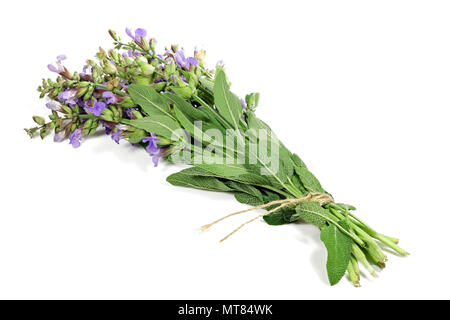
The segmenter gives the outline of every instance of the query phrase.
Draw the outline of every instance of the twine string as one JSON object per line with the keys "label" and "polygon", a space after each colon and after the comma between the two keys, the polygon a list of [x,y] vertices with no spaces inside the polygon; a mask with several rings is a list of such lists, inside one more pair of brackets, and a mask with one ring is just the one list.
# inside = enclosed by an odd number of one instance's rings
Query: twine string
{"label": "twine string", "polygon": [[261,205],[248,209],[232,213],[201,227],[201,230],[204,231],[208,229],[214,225],[230,217],[252,211],[260,209],[264,209],[273,206],[277,206],[277,207],[263,213],[245,222],[235,229],[221,240],[220,241],[221,243],[237,232],[245,226],[260,218],[277,211],[287,206],[307,202],[317,202],[321,205],[334,202],[333,198],[330,195],[322,193],[310,193],[304,197],[298,198],[290,198],[281,200],[277,200]]}

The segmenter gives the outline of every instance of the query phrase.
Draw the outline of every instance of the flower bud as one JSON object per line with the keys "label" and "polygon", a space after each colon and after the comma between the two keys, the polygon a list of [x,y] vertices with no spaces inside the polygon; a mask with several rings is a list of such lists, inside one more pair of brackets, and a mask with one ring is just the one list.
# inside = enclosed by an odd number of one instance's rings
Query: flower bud
{"label": "flower bud", "polygon": [[39,128],[31,128],[29,129],[24,129],[30,138],[33,138],[36,133],[38,129]]}
{"label": "flower bud", "polygon": [[126,66],[130,66],[134,64],[135,60],[129,57],[124,57],[124,61]]}
{"label": "flower bud", "polygon": [[88,89],[88,90],[84,96],[83,100],[86,101],[91,98],[95,88],[93,87],[95,86],[90,86]]}
{"label": "flower bud", "polygon": [[168,75],[170,75],[174,74],[176,69],[176,65],[174,61],[173,61],[167,65],[166,66],[166,71]]}
{"label": "flower bud", "polygon": [[74,74],[72,76],[72,80],[79,81],[80,81],[80,76],[78,72],[74,72]]}
{"label": "flower bud", "polygon": [[141,63],[148,63],[147,57],[146,59],[145,57],[141,55],[142,56],[137,56],[135,59],[136,63],[140,64]]}
{"label": "flower bud", "polygon": [[43,139],[44,139],[47,134],[49,133],[51,133],[44,128],[46,127],[42,128],[40,131],[40,134],[39,134],[42,140]]}
{"label": "flower bud", "polygon": [[89,119],[84,123],[83,128],[83,135],[88,135],[89,133],[94,120],[93,119]]}
{"label": "flower bud", "polygon": [[106,108],[106,109],[103,110],[101,116],[102,119],[108,121],[114,121],[113,116],[114,116],[112,111]]}
{"label": "flower bud", "polygon": [[90,85],[90,82],[86,81],[83,81],[78,83],[78,87],[86,87]]}
{"label": "flower bud", "polygon": [[155,53],[156,51],[156,40],[153,38],[149,40],[150,42],[150,47],[152,52]]}
{"label": "flower bud", "polygon": [[81,87],[76,95],[76,98],[80,98],[82,97],[88,92],[89,88],[90,87],[82,87],[82,89]]}
{"label": "flower bud", "polygon": [[[101,70],[99,67],[100,66],[94,65],[92,71],[92,75],[93,79],[97,82],[98,79],[100,78]],[[98,82],[100,82],[99,80]]]}
{"label": "flower bud", "polygon": [[131,112],[133,116],[137,119],[139,119],[143,118],[143,115],[137,110],[132,110]]}
{"label": "flower bud", "polygon": [[63,108],[62,112],[68,114],[70,117],[72,114],[72,109],[65,105],[61,105],[62,110]]}
{"label": "flower bud", "polygon": [[120,109],[114,106],[111,106],[110,108],[113,113],[113,120],[116,121],[120,121],[120,120],[122,116],[122,112],[120,107]]}
{"label": "flower bud", "polygon": [[119,55],[116,50],[111,49],[110,51],[109,49],[109,55],[115,62],[119,62],[120,60]]}
{"label": "flower bud", "polygon": [[154,73],[155,69],[155,67],[147,63],[138,63],[140,68],[141,68],[143,75],[148,76],[152,75]]}
{"label": "flower bud", "polygon": [[116,73],[117,71],[116,67],[109,61],[107,59],[104,63],[104,69],[105,73],[112,75]]}
{"label": "flower bud", "polygon": [[256,107],[258,105],[259,99],[259,93],[251,93],[246,96],[245,100],[248,106],[252,107]]}
{"label": "flower bud", "polygon": [[107,84],[106,84],[109,90],[111,91],[115,88],[118,88],[120,85],[120,79],[116,77],[116,78],[113,79],[107,82]]}
{"label": "flower bud", "polygon": [[110,29],[109,28],[108,32],[112,38],[113,40],[118,41],[118,38],[116,32]]}
{"label": "flower bud", "polygon": [[158,82],[160,83],[156,83],[155,90],[158,92],[160,92],[165,89],[165,88],[167,84],[167,82]]}
{"label": "flower bud", "polygon": [[35,123],[41,126],[45,124],[45,119],[39,116],[33,116],[33,119]]}
{"label": "flower bud", "polygon": [[146,37],[142,37],[141,39],[141,43],[140,44],[142,49],[146,51],[149,51],[150,50],[150,46],[148,41],[144,38]]}
{"label": "flower bud", "polygon": [[201,50],[197,51],[197,49],[194,53],[194,57],[200,62],[204,62],[205,57],[206,53],[206,51],[205,50]]}

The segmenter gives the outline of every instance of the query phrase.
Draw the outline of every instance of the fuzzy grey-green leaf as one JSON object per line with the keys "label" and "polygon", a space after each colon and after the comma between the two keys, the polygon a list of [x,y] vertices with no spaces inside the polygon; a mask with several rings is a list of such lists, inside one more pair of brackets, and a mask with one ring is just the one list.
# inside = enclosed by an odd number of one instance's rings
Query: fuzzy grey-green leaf
{"label": "fuzzy grey-green leaf", "polygon": [[143,85],[133,84],[129,86],[128,91],[131,97],[135,103],[139,105],[146,114],[150,116],[159,115],[164,115],[174,120],[176,119],[170,112],[169,105],[164,99],[156,90],[151,87]]}
{"label": "fuzzy grey-green leaf", "polygon": [[[346,271],[350,261],[352,246],[353,241],[333,224],[332,224],[322,229],[320,238],[324,243],[327,249],[328,254],[327,259],[327,268],[328,278],[331,285],[337,284],[344,275]],[[339,221],[339,223],[344,229],[348,230],[348,226],[345,221]]]}
{"label": "fuzzy grey-green leaf", "polygon": [[301,182],[308,192],[318,192],[325,193],[325,191],[316,177],[305,167],[295,167],[295,171],[299,177],[301,181]]}
{"label": "fuzzy grey-green leaf", "polygon": [[160,115],[154,115],[156,116],[142,118],[133,120],[127,120],[123,119],[122,122],[133,126],[137,128],[145,130],[148,132],[152,132],[158,135],[174,140],[185,140],[185,135],[178,129],[181,129],[180,125],[177,122],[166,116]]}
{"label": "fuzzy grey-green leaf", "polygon": [[261,192],[256,188],[250,185],[234,181],[230,181],[226,183],[229,187],[237,191],[245,193],[249,195],[258,199],[260,205],[261,204],[263,203],[263,196]]}
{"label": "fuzzy grey-green leaf", "polygon": [[291,222],[285,220],[283,213],[279,212],[275,212],[277,213],[272,213],[263,217],[264,221],[268,224],[274,226],[288,224]]}
{"label": "fuzzy grey-green leaf", "polygon": [[257,197],[253,195],[247,193],[241,192],[237,192],[234,194],[237,201],[241,203],[246,204],[253,206],[257,206],[262,204],[263,202]]}
{"label": "fuzzy grey-green leaf", "polygon": [[213,177],[199,176],[186,175],[181,172],[170,175],[166,180],[173,185],[193,188],[212,191],[218,191],[229,192],[233,190],[217,178]]}
{"label": "fuzzy grey-green leaf", "polygon": [[207,116],[199,109],[195,107],[185,100],[178,96],[174,94],[170,93],[164,93],[163,96],[169,101],[177,106],[181,112],[182,112],[192,121],[203,121],[205,122],[209,120]]}
{"label": "fuzzy grey-green leaf", "polygon": [[326,217],[330,214],[327,210],[322,208],[319,203],[315,202],[305,202],[297,205],[295,209],[296,213],[291,216],[291,221],[295,221],[301,219],[308,223],[312,224],[319,227],[322,227],[326,225]]}
{"label": "fuzzy grey-green leaf", "polygon": [[215,79],[214,87],[213,91],[214,95],[214,101],[220,115],[236,130],[239,126],[239,120],[242,113],[242,106],[238,97],[229,90],[229,86],[227,82],[225,73],[222,69],[218,69]]}

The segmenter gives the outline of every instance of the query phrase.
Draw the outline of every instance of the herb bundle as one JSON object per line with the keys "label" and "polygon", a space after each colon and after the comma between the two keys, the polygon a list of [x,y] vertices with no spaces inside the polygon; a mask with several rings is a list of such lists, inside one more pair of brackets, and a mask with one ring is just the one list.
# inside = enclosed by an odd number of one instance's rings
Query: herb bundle
{"label": "herb bundle", "polygon": [[302,221],[315,225],[321,230],[321,238],[328,252],[327,265],[328,277],[331,285],[337,284],[346,272],[355,286],[359,286],[360,273],[359,264],[363,265],[372,275],[376,276],[374,265],[384,268],[387,260],[380,243],[402,255],[408,254],[398,246],[398,239],[378,233],[353,214],[354,206],[336,202],[298,156],[290,151],[278,139],[269,126],[254,115],[260,95],[254,92],[241,99],[230,91],[230,84],[221,63],[210,71],[204,64],[205,51],[197,50],[189,57],[180,47],[172,46],[159,55],[156,51],[156,40],[148,37],[145,29],[127,30],[130,40],[125,42],[113,31],[109,32],[114,41],[114,48],[108,51],[100,48],[95,60],[88,60],[82,72],[71,72],[63,65],[64,55],[58,56],[56,63],[48,66],[49,70],[58,74],[56,80],[44,79],[38,90],[41,98],[48,97],[47,108],[51,110],[48,121],[38,115],[32,118],[38,125],[25,131],[32,137],[38,134],[42,138],[55,131],[54,140],[58,142],[68,138],[73,148],[78,148],[83,140],[103,127],[106,133],[117,143],[126,139],[136,147],[146,148],[156,167],[162,157],[170,162],[188,163],[190,167],[168,177],[167,181],[173,185],[213,191],[232,193],[240,203],[251,205],[250,209],[233,213],[202,228],[206,229],[226,218],[256,209],[264,211],[229,234],[224,240],[247,224],[261,217],[270,225],[279,225]]}

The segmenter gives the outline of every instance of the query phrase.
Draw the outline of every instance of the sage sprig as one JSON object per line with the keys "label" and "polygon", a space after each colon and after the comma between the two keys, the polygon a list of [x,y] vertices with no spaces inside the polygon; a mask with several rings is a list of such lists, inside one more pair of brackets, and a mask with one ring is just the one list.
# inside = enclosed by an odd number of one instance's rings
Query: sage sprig
{"label": "sage sprig", "polygon": [[[252,208],[231,214],[225,218],[253,210],[263,210],[258,215],[239,227],[224,239],[252,221],[262,217],[267,224],[276,226],[301,221],[315,225],[321,230],[321,238],[329,254],[326,267],[331,285],[337,284],[346,272],[355,286],[359,286],[360,264],[375,276],[374,264],[384,269],[387,258],[382,249],[388,247],[403,256],[408,253],[398,246],[398,239],[378,233],[354,214],[355,207],[336,202],[298,156],[287,149],[267,124],[255,116],[260,94],[250,93],[242,100],[230,90],[231,84],[221,64],[212,69],[206,68],[204,50],[197,50],[189,57],[183,49],[173,45],[159,55],[156,50],[156,40],[147,37],[145,29],[127,30],[129,41],[124,41],[113,31],[109,32],[114,42],[114,48],[107,51],[101,48],[94,59],[87,60],[82,72],[72,72],[62,64],[67,56],[59,55],[55,64],[48,65],[49,70],[57,74],[56,79],[44,79],[38,89],[41,98],[48,98],[47,108],[51,110],[48,120],[38,116],[32,117],[37,126],[25,130],[32,137],[39,134],[42,139],[54,130],[57,143],[67,138],[74,148],[78,148],[83,140],[101,128],[117,143],[127,140],[136,147],[146,148],[156,167],[161,159],[188,164],[189,168],[169,176],[166,181],[174,185],[211,191],[232,193],[238,202],[252,206]],[[203,227],[209,228],[223,218]]]}

